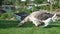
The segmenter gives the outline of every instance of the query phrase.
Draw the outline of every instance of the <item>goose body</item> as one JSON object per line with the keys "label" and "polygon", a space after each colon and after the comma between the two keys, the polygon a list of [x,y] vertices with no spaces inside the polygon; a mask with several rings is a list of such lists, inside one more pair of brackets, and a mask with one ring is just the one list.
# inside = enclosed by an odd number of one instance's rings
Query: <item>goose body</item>
{"label": "goose body", "polygon": [[48,26],[51,20],[55,20],[54,19],[56,16],[56,14],[52,14],[47,12],[44,10],[45,11],[42,10],[40,11],[33,12],[29,15],[23,20],[18,24],[18,26],[22,26],[25,22],[30,21],[34,22],[32,23],[36,25],[35,26],[41,25],[42,21],[44,24],[44,26],[42,27],[44,27]]}

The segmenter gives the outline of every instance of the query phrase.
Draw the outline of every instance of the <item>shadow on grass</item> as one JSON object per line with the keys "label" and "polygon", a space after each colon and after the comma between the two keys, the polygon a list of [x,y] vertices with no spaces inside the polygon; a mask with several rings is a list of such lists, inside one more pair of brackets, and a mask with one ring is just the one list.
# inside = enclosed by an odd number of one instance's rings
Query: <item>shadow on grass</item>
{"label": "shadow on grass", "polygon": [[[11,27],[15,28],[13,27],[17,28],[21,28],[17,26],[19,22],[20,21],[12,21],[4,20],[0,20],[0,28],[13,28]],[[25,23],[22,27],[22,28],[29,27],[33,27],[34,25],[30,22]],[[56,27],[60,27],[60,25],[50,25],[46,28]]]}
{"label": "shadow on grass", "polygon": [[16,25],[17,25],[19,21],[14,21],[4,20],[0,20],[0,28],[5,28],[16,27]]}
{"label": "shadow on grass", "polygon": [[50,25],[45,28],[47,28],[58,27],[60,28],[60,25]]}
{"label": "shadow on grass", "polygon": [[[14,21],[4,20],[0,20],[0,28],[15,28],[13,27],[17,28],[21,28],[17,26],[19,22],[20,21]],[[28,22],[26,23],[21,27],[32,27],[34,25],[32,23]]]}

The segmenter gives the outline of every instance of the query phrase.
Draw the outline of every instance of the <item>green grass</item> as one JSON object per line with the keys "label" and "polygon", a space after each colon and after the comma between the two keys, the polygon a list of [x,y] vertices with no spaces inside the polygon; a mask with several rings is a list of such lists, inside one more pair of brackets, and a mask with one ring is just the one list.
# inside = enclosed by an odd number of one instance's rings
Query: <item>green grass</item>
{"label": "green grass", "polygon": [[0,20],[0,34],[60,34],[60,21],[54,22],[53,22],[46,28],[39,28],[41,27],[37,28],[36,28],[33,24],[28,22],[23,25],[22,27],[18,27],[17,24],[20,22],[18,21],[11,21],[7,20],[9,21],[5,20]]}

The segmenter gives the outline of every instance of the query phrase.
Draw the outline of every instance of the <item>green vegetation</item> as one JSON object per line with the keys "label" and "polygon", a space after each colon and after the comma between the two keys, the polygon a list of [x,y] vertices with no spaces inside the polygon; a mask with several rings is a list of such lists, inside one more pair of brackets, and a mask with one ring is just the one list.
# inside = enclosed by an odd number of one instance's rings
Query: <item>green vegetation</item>
{"label": "green vegetation", "polygon": [[7,12],[9,13],[5,13],[0,16],[0,20],[4,19],[4,20],[8,18],[9,19],[13,17],[14,13],[12,12]]}
{"label": "green vegetation", "polygon": [[[8,19],[14,16],[11,16],[18,11],[21,12],[27,12],[25,13],[29,14],[34,11],[41,9],[47,10],[50,11],[50,6],[42,6],[38,7],[37,5],[37,7],[33,6],[33,8],[29,9],[27,9],[27,4],[32,4],[30,3],[37,4],[46,4],[47,2],[47,0],[36,0],[31,2],[28,0],[26,2],[22,2],[19,0],[1,0],[0,3],[0,5],[11,5],[19,7],[18,9],[14,11],[8,12],[8,14],[6,13],[1,16],[0,14],[0,19],[4,19],[8,18]],[[56,9],[60,8],[60,2],[59,4],[60,1],[58,0],[54,0],[53,2],[54,4],[52,6],[52,10],[56,10]],[[11,15],[11,13],[12,13],[12,14]]]}
{"label": "green vegetation", "polygon": [[18,27],[17,24],[20,22],[18,21],[14,21],[4,20],[0,20],[0,34],[60,34],[60,21],[52,22],[47,28],[43,28],[39,27],[40,28],[35,27],[32,23],[29,22],[25,23],[22,27]]}
{"label": "green vegetation", "polygon": [[[14,19],[14,21],[10,20],[5,20],[6,19],[8,18],[9,19],[13,17],[14,13],[18,12],[16,11],[22,12],[26,12],[27,14],[31,14],[30,13],[39,9],[50,10],[50,6],[42,6],[38,7],[32,6],[34,7],[28,10],[27,8],[27,4],[35,3],[36,4],[40,4],[44,3],[42,4],[47,3],[46,0],[36,0],[33,2],[25,1],[27,2],[21,2],[18,0],[0,0],[0,6],[5,5],[9,5],[18,6],[19,7],[18,10],[5,13],[1,15],[0,16],[0,34],[60,34],[60,21],[52,22],[47,28],[43,28],[39,27],[38,28],[36,27],[30,22],[25,23],[22,27],[18,27],[17,24],[18,26],[19,21],[15,21]],[[55,0],[55,4],[52,5],[53,10],[60,8],[60,1],[59,0]],[[23,8],[21,8],[22,5]],[[2,20],[3,18],[4,20]],[[25,8],[25,6],[26,6],[26,7]]]}

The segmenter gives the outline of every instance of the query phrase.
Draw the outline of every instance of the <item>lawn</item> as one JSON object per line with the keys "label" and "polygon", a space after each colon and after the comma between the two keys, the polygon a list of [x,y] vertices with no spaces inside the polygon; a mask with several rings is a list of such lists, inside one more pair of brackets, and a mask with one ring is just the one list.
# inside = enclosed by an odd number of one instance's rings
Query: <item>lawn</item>
{"label": "lawn", "polygon": [[42,27],[37,28],[30,22],[25,23],[22,27],[19,27],[16,25],[20,22],[18,21],[14,21],[4,20],[0,20],[0,34],[60,34],[60,21],[53,22],[46,28],[40,28]]}

